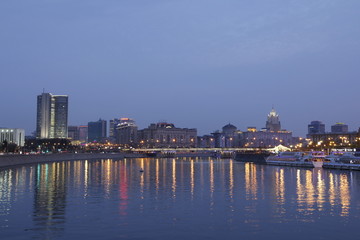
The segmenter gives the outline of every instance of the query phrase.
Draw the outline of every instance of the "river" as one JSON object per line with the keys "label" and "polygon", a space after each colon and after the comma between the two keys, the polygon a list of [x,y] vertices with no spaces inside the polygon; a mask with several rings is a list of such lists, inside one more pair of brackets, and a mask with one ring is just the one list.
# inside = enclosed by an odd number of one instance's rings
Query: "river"
{"label": "river", "polygon": [[139,158],[133,159],[113,160],[109,159],[73,161],[37,164],[8,168],[0,170],[0,239],[185,239],[356,239],[360,239],[360,229],[357,229],[360,216],[360,172],[339,170],[313,169],[261,165],[239,162],[228,159],[196,158],[177,158],[161,159]]}

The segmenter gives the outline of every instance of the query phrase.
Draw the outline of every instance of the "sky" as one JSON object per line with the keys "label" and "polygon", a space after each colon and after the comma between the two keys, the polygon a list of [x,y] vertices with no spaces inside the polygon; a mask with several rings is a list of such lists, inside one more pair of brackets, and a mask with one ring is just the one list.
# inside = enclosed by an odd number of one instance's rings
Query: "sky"
{"label": "sky", "polygon": [[83,125],[101,118],[107,120],[122,117],[134,118],[141,130],[151,123],[162,121],[172,122],[178,127],[197,128],[199,135],[208,134],[230,123],[245,131],[248,126],[264,127],[267,115],[273,106],[279,114],[282,128],[292,131],[294,136],[305,136],[308,124],[313,120],[319,120],[325,123],[327,132],[335,122],[343,122],[349,125],[349,130],[357,130],[360,126],[359,97],[360,77],[360,1],[352,0],[180,0],[0,0],[0,99],[1,103],[0,127],[24,128],[29,135],[36,127],[36,96],[44,91],[61,95],[69,95],[69,125]]}

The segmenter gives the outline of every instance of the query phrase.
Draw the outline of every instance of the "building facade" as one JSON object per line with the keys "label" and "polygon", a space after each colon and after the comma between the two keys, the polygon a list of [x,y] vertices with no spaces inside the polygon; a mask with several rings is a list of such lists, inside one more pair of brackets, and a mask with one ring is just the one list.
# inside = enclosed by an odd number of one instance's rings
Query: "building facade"
{"label": "building facade", "polygon": [[347,125],[343,123],[337,123],[331,126],[331,133],[347,133],[348,131],[348,125]]}
{"label": "building facade", "polygon": [[86,125],[82,125],[78,127],[79,133],[79,141],[83,143],[88,142],[88,126]]}
{"label": "building facade", "polygon": [[351,147],[355,147],[359,148],[360,146],[360,129],[357,131],[350,132],[336,133],[332,132],[328,133],[310,134],[309,137],[311,141],[310,144],[313,146],[317,146],[321,147],[322,146],[328,148],[340,148]]}
{"label": "building facade", "polygon": [[53,95],[49,93],[43,93],[37,96],[37,116],[36,137],[41,139],[50,138],[68,138],[68,95]]}
{"label": "building facade", "polygon": [[290,146],[294,143],[293,142],[292,132],[284,130],[275,132],[266,130],[267,129],[263,129],[259,131],[256,128],[252,127],[245,132],[242,132],[239,137],[240,145],[241,147],[252,148],[265,148],[274,147],[279,145]]}
{"label": "building facade", "polygon": [[137,145],[138,141],[138,128],[134,120],[129,118],[121,118],[117,126],[115,131],[115,135],[116,143],[124,145],[133,146],[133,147]]}
{"label": "building facade", "polygon": [[279,118],[279,116],[273,107],[271,111],[269,114],[268,113],[266,124],[266,128],[268,131],[277,132],[281,130],[281,124]]}
{"label": "building facade", "polygon": [[120,123],[121,119],[115,118],[110,120],[109,121],[109,137],[112,138],[116,138],[116,129],[117,127]]}
{"label": "building facade", "polygon": [[68,126],[68,138],[71,140],[75,141],[79,140],[79,127],[77,126]]}
{"label": "building facade", "polygon": [[145,148],[163,148],[168,147],[172,148],[197,147],[197,129],[182,128],[178,128],[172,123],[161,122],[156,124],[155,123],[151,124],[148,128],[138,131],[139,146]]}
{"label": "building facade", "polygon": [[273,107],[271,111],[267,116],[266,127],[259,130],[256,129],[256,127],[248,127],[247,131],[239,133],[239,142],[241,147],[256,148],[266,148],[278,146],[278,145],[291,146],[294,144],[294,139],[291,131],[283,130],[281,129],[281,125],[279,117],[277,113]]}
{"label": "building facade", "polygon": [[107,121],[105,120],[99,119],[98,121],[94,122],[89,122],[88,125],[88,142],[101,142],[107,137],[106,132],[107,134],[107,127],[106,129],[107,123]]}
{"label": "building facade", "polygon": [[13,143],[20,147],[24,146],[25,142],[25,131],[24,129],[12,128],[0,128],[0,143],[3,143],[5,140],[9,145],[9,143]]}
{"label": "building facade", "polygon": [[321,134],[325,133],[325,124],[324,124],[320,121],[312,121],[308,126],[308,134]]}

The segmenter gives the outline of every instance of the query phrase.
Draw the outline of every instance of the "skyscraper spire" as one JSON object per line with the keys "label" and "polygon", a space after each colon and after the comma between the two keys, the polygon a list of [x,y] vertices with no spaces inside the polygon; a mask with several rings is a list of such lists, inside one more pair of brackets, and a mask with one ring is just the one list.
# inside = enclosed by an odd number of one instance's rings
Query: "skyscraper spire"
{"label": "skyscraper spire", "polygon": [[266,128],[270,131],[272,131],[277,132],[281,130],[281,126],[279,118],[279,116],[273,106],[272,109],[268,115],[266,123]]}

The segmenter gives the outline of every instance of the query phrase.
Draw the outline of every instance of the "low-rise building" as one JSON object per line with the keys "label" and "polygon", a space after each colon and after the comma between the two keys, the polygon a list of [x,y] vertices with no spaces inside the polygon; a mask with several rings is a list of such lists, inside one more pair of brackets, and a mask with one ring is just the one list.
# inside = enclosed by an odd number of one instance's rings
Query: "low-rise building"
{"label": "low-rise building", "polygon": [[6,141],[9,145],[9,143],[13,143],[20,147],[24,146],[25,140],[25,131],[24,129],[14,128],[0,128],[0,143],[2,143]]}
{"label": "low-rise building", "polygon": [[156,124],[154,123],[147,128],[138,131],[138,135],[139,143],[140,147],[147,148],[163,148],[168,147],[172,148],[197,147],[197,129],[182,128],[178,128],[172,123],[161,122]]}

